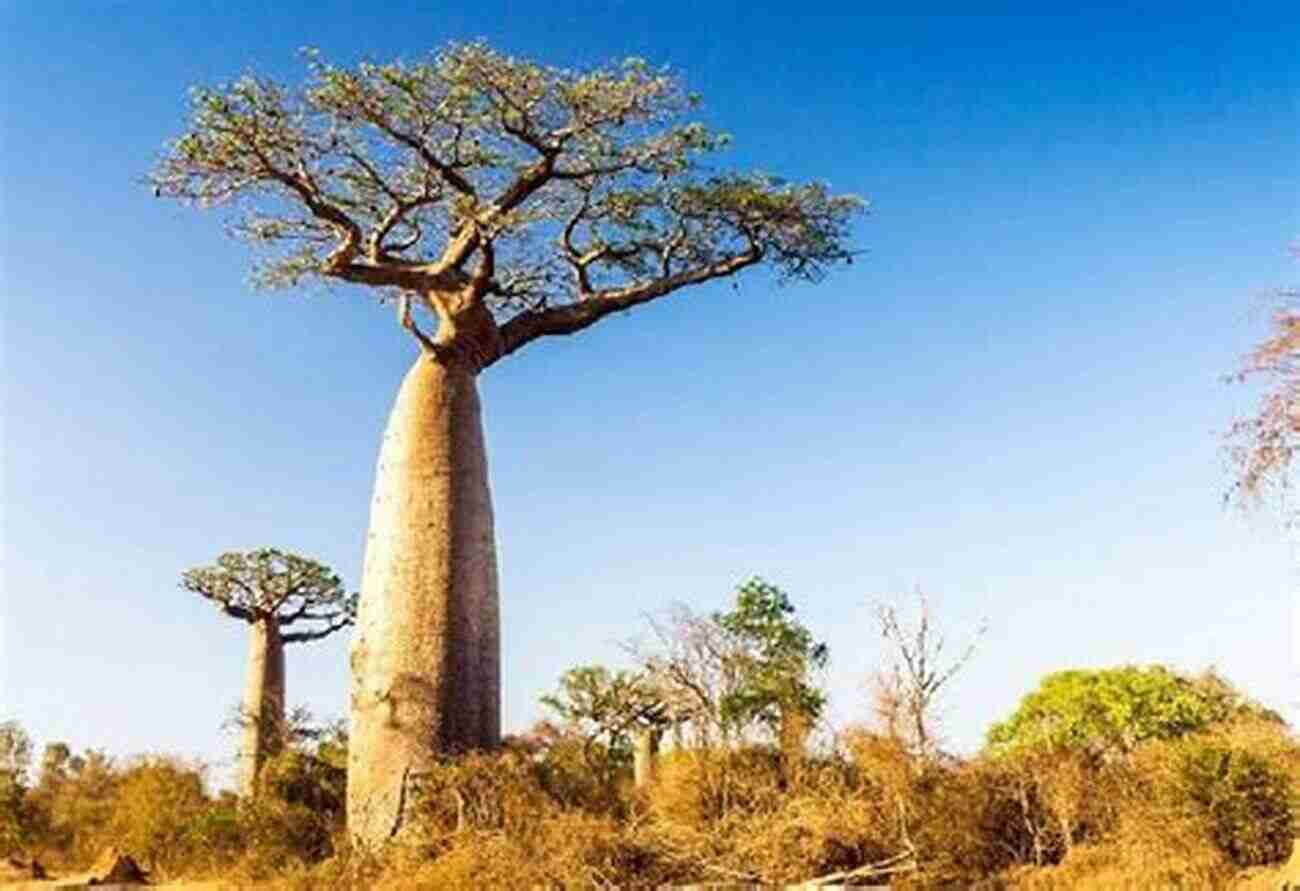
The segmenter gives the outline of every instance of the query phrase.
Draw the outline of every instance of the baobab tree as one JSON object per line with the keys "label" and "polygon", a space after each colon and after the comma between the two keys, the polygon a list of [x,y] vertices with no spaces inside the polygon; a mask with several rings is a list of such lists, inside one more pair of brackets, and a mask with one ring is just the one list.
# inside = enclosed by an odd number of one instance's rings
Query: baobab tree
{"label": "baobab tree", "polygon": [[317,561],[274,549],[260,549],[244,553],[230,552],[220,555],[214,565],[189,569],[182,574],[180,586],[213,601],[223,614],[252,625],[246,684],[240,712],[241,740],[239,787],[242,795],[254,795],[260,768],[266,758],[282,745],[285,716],[284,645],[320,640],[354,623],[357,595],[347,593],[338,575]]}
{"label": "baobab tree", "polygon": [[[420,351],[400,387],[379,455],[353,657],[348,821],[355,838],[376,843],[402,827],[411,786],[439,753],[497,746],[500,735],[499,609],[493,520],[476,379],[484,370],[535,341],[580,332],[610,315],[752,267],[770,266],[784,279],[818,280],[832,264],[849,261],[848,224],[863,202],[818,184],[792,185],[769,177],[705,171],[699,158],[725,146],[727,138],[685,117],[697,103],[673,76],[636,60],[583,72],[547,67],[476,44],[453,44],[425,61],[340,67],[309,53],[307,81],[294,90],[255,76],[195,91],[189,129],[168,145],[151,178],[156,194],[205,205],[240,204],[232,231],[270,250],[258,267],[261,283],[291,286],[310,278],[366,286],[397,307],[397,317]],[[420,327],[423,310],[435,319],[436,331]]]}
{"label": "baobab tree", "polygon": [[639,790],[648,787],[653,779],[659,737],[671,721],[667,704],[654,680],[641,671],[610,671],[603,666],[590,665],[570,669],[561,678],[557,692],[542,697],[541,701],[582,737],[584,760],[608,792],[612,791],[617,768],[628,760],[632,760],[635,785]]}

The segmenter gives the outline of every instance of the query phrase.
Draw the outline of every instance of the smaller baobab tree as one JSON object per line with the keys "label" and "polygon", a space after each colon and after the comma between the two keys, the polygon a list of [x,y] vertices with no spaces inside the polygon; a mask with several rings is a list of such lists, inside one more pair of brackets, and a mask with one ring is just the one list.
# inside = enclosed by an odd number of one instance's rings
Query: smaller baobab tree
{"label": "smaller baobab tree", "polygon": [[320,640],[354,623],[357,595],[348,593],[339,577],[328,567],[313,560],[276,549],[265,549],[223,553],[213,565],[189,569],[182,574],[181,587],[213,601],[224,614],[252,625],[247,678],[241,710],[240,793],[247,796],[255,792],[258,774],[265,759],[282,745],[285,716],[285,684],[284,645]]}
{"label": "smaller baobab tree", "polygon": [[599,664],[572,668],[562,676],[557,692],[542,697],[541,702],[579,732],[583,740],[583,758],[595,774],[599,775],[607,792],[612,790],[617,769],[631,758],[636,788],[646,788],[653,780],[659,737],[671,721],[667,704],[653,679],[644,672],[627,670],[612,672]]}

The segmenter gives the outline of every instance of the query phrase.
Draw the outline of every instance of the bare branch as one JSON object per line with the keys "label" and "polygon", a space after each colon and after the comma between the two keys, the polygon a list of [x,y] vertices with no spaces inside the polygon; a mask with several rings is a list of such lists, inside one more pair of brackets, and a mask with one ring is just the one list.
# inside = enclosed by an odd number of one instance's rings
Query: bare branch
{"label": "bare branch", "polygon": [[1251,508],[1271,497],[1281,511],[1285,525],[1291,529],[1300,523],[1300,513],[1290,501],[1293,482],[1291,471],[1295,456],[1300,453],[1300,308],[1300,291],[1281,293],[1281,307],[1273,314],[1271,333],[1247,354],[1237,372],[1227,378],[1231,383],[1260,382],[1266,386],[1254,413],[1233,423],[1226,436],[1227,452],[1235,478],[1225,499]]}
{"label": "bare branch", "polygon": [[752,250],[708,266],[645,282],[625,288],[600,292],[575,303],[521,314],[502,326],[503,356],[512,353],[533,340],[543,336],[572,334],[591,326],[607,315],[632,308],[690,285],[730,275],[759,261],[762,254]]}
{"label": "bare branch", "polygon": [[910,624],[903,619],[897,606],[890,604],[879,604],[876,610],[881,636],[892,649],[893,662],[877,676],[877,706],[880,718],[889,732],[903,736],[922,757],[930,755],[936,746],[935,706],[944,688],[973,656],[979,640],[987,630],[987,623],[982,621],[976,629],[968,646],[954,659],[945,664],[940,659],[946,642],[944,636],[935,630],[929,600],[925,593],[919,590],[915,594],[917,612],[915,621]]}
{"label": "bare branch", "polygon": [[762,176],[702,175],[697,158],[725,147],[729,139],[684,116],[696,104],[674,77],[636,60],[579,73],[516,59],[477,43],[452,45],[423,62],[338,67],[311,56],[309,81],[296,92],[251,76],[225,86],[195,90],[191,126],[169,146],[150,179],[157,194],[208,206],[237,202],[245,216],[232,230],[274,253],[261,267],[262,283],[291,286],[310,276],[417,295],[440,311],[437,336],[424,337],[405,312],[400,318],[426,351],[430,342],[457,346],[446,355],[481,355],[490,363],[541,336],[577,332],[610,314],[764,262],[783,278],[817,280],[831,264],[849,261],[848,224],[863,203],[815,184],[795,186]]}

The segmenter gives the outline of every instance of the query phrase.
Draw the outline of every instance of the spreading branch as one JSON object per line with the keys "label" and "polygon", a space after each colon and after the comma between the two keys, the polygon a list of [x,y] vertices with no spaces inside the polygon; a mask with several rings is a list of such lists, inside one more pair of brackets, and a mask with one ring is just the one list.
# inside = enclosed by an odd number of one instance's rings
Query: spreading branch
{"label": "spreading branch", "polygon": [[180,586],[213,602],[227,615],[249,623],[272,622],[278,626],[286,643],[318,640],[345,628],[355,621],[357,598],[346,591],[341,580],[327,567],[315,561],[275,549],[261,549],[244,553],[230,552],[220,555],[215,564],[191,569],[182,574]]}
{"label": "spreading branch", "polygon": [[[149,179],[157,195],[237,210],[230,231],[268,250],[257,271],[260,283],[287,287],[312,278],[366,286],[437,313],[439,331],[427,337],[404,311],[401,322],[435,358],[474,353],[488,364],[541,337],[575,333],[610,315],[753,266],[768,265],[784,279],[816,280],[833,264],[850,261],[849,224],[864,202],[817,185],[791,185],[767,176],[706,174],[700,159],[727,146],[729,139],[688,118],[699,102],[671,74],[635,59],[585,72],[543,66],[475,44],[454,44],[423,62],[336,66],[310,52],[308,80],[296,91],[250,74],[230,84],[193,90],[190,126],[167,147]],[[430,351],[429,345],[487,336],[492,349]],[[459,325],[459,316],[486,309],[499,332],[485,336],[483,325]]]}

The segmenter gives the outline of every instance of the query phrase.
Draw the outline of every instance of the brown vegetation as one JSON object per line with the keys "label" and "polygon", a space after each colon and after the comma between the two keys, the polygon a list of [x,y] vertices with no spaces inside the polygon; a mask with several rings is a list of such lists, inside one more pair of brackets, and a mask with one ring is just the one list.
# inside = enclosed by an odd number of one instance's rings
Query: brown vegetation
{"label": "brown vegetation", "polygon": [[[119,763],[93,750],[75,756],[65,744],[48,745],[35,777],[27,776],[32,747],[19,726],[0,723],[0,840],[20,873],[36,861],[58,876],[86,867],[106,845],[134,858],[151,878],[210,877],[282,888],[650,887],[694,883],[887,883],[900,888],[1218,888],[1277,867],[1291,857],[1300,773],[1300,744],[1276,714],[1258,706],[1213,672],[1190,677],[1159,666],[1053,672],[1006,719],[991,726],[985,750],[964,759],[942,751],[932,708],[940,691],[971,652],[948,664],[939,658],[941,634],[927,615],[922,634],[899,634],[896,622],[881,629],[917,670],[896,672],[874,725],[833,734],[808,722],[792,735],[789,715],[817,718],[823,699],[811,671],[828,658],[780,590],[755,578],[737,588],[735,610],[696,617],[679,609],[672,624],[657,624],[655,646],[637,649],[638,667],[621,673],[590,665],[570,670],[546,702],[560,719],[507,739],[500,750],[443,757],[407,781],[406,823],[396,840],[380,849],[355,847],[344,827],[349,739],[340,726],[316,727],[300,712],[291,719],[287,745],[265,763],[255,798],[209,791],[202,767],[171,758],[145,757]],[[636,727],[670,730],[664,750],[642,758],[639,784],[632,737]]]}
{"label": "brown vegetation", "polygon": [[302,741],[267,764],[265,795],[251,802],[205,792],[201,770],[171,759],[149,758],[119,766],[93,755],[57,780],[44,776],[28,793],[24,852],[59,871],[79,867],[109,842],[161,879],[183,875],[267,880],[280,887],[429,888],[651,886],[667,883],[718,882],[892,881],[895,887],[1014,887],[1019,888],[1226,887],[1246,869],[1279,864],[1290,856],[1300,747],[1281,724],[1249,717],[1174,740],[1150,740],[1125,758],[1105,762],[1063,750],[957,758],[916,755],[906,741],[859,728],[803,756],[800,770],[792,774],[778,745],[669,750],[660,756],[656,782],[647,790],[635,790],[630,767],[621,770],[612,796],[582,757],[583,741],[551,727],[495,754],[472,754],[439,762],[417,785],[412,831],[378,857],[364,856],[343,844],[339,739]]}

